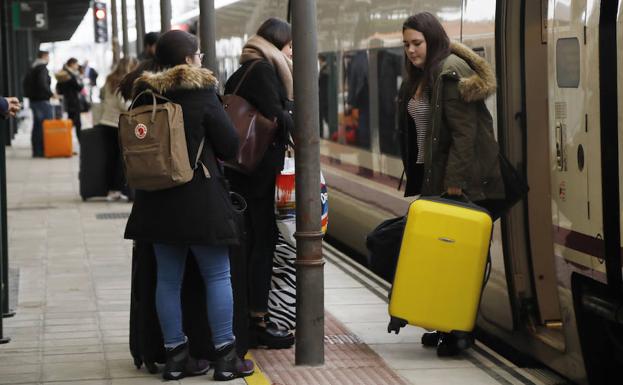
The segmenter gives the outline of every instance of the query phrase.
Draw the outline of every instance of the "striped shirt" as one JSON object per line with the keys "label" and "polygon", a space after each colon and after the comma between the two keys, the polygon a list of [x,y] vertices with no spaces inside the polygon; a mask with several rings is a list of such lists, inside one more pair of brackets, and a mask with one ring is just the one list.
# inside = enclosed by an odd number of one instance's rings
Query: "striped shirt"
{"label": "striped shirt", "polygon": [[422,93],[420,98],[413,97],[409,100],[407,108],[409,114],[414,121],[416,129],[416,133],[418,153],[416,163],[420,164],[424,163],[424,146],[426,135],[431,125],[431,114],[430,97],[429,93],[426,91]]}

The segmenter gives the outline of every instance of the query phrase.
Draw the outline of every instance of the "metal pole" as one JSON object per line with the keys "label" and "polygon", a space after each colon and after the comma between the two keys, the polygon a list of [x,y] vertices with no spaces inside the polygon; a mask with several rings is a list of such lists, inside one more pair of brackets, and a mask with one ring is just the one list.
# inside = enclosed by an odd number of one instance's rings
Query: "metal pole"
{"label": "metal pole", "polygon": [[128,58],[129,54],[129,45],[128,28],[127,5],[127,0],[121,0],[122,29],[123,49],[123,56]]}
{"label": "metal pole", "polygon": [[144,49],[143,45],[143,41],[145,33],[145,22],[144,11],[143,0],[135,0],[136,20],[136,32],[137,36],[136,45],[136,49],[137,55],[141,55]]}
{"label": "metal pole", "polygon": [[[3,91],[10,93],[10,86],[8,82],[11,66],[9,59],[11,51],[9,41],[11,37],[11,24],[9,2],[6,2],[0,5],[0,67],[2,70],[0,82],[3,86]],[[4,296],[8,291],[8,283],[6,284],[0,278],[0,310],[5,309],[5,300],[8,301],[8,295]],[[3,317],[0,313],[0,344],[4,344],[10,342],[10,338],[4,336],[3,325]],[[5,265],[4,252],[0,257],[0,277],[4,277],[4,269],[8,270],[8,266]],[[0,126],[3,129],[9,126],[8,122],[2,122]],[[2,247],[0,247],[0,252],[2,251]]]}
{"label": "metal pole", "polygon": [[218,66],[216,58],[216,47],[215,43],[216,39],[216,34],[214,0],[200,0],[199,6],[200,4],[199,26],[200,34],[201,50],[205,55],[204,66],[213,71],[218,79]]}
{"label": "metal pole", "polygon": [[172,16],[171,1],[169,0],[160,0],[161,20],[161,33],[165,33],[171,29],[171,20]]}
{"label": "metal pole", "polygon": [[119,61],[120,55],[120,51],[118,33],[118,25],[117,4],[117,0],[111,0],[111,7],[110,11],[112,24],[112,44],[113,60],[113,64],[115,64]]}
{"label": "metal pole", "polygon": [[296,280],[297,291],[295,364],[300,365],[322,365],[324,361],[324,262],[322,255],[322,245],[320,192],[319,137],[318,133],[319,121],[317,51],[316,0],[297,0],[292,3],[292,14],[294,61],[295,128],[294,137],[296,148],[295,156],[296,174],[296,231],[295,235],[297,242]]}

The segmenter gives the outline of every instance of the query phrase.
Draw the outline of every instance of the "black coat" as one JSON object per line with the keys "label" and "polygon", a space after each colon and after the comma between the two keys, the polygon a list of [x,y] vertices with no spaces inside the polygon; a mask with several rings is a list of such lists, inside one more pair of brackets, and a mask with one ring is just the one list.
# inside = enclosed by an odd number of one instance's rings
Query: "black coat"
{"label": "black coat", "polygon": [[33,101],[48,101],[52,95],[50,86],[51,82],[46,63],[41,63],[32,67],[28,75],[28,81],[24,85],[24,90],[27,97]]}
{"label": "black coat", "polygon": [[[134,95],[147,88],[162,94],[182,106],[189,160],[194,161],[202,138],[205,138],[204,150],[201,158],[211,175],[209,179],[198,169],[190,182],[173,188],[155,191],[136,191],[135,200],[125,233],[126,238],[157,243],[183,244],[187,245],[206,244],[237,244],[239,236],[236,224],[236,214],[231,205],[226,181],[223,176],[220,165],[216,159],[229,160],[236,156],[238,145],[237,135],[215,92],[216,80],[209,70],[184,65],[180,65],[156,74],[146,72],[134,82]],[[139,98],[136,105],[152,102],[150,98]]]}
{"label": "black coat", "polygon": [[[261,60],[250,71],[236,93],[245,99],[256,108],[261,114],[270,119],[277,118],[278,130],[275,140],[268,149],[264,157],[252,175],[246,175],[230,169],[226,170],[227,176],[232,184],[232,189],[241,193],[246,197],[258,197],[268,198],[267,194],[273,194],[276,174],[282,170],[285,151],[288,140],[288,135],[293,126],[292,115],[293,104],[288,100],[286,90],[272,65],[267,60]],[[227,81],[225,87],[225,94],[232,94],[244,73],[253,61],[249,61],[243,64]]]}
{"label": "black coat", "polygon": [[80,92],[84,86],[81,80],[66,67],[55,75],[58,82],[56,87],[59,94],[63,95],[66,111],[70,114],[78,112],[81,112]]}

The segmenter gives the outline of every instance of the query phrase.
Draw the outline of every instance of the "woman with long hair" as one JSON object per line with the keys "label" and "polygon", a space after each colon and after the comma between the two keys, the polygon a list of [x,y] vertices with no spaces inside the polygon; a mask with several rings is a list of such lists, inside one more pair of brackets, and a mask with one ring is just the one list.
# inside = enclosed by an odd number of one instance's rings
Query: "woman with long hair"
{"label": "woman with long hair", "polygon": [[162,378],[176,380],[188,375],[198,375],[208,371],[209,364],[189,357],[188,341],[182,327],[181,290],[187,256],[190,251],[195,259],[204,284],[208,321],[217,358],[214,373],[214,380],[228,380],[253,374],[253,362],[239,358],[235,348],[236,341],[233,332],[233,299],[230,275],[229,246],[239,243],[239,233],[236,223],[236,215],[231,204],[218,159],[229,160],[236,156],[238,145],[237,135],[218,98],[215,89],[217,81],[210,71],[201,67],[202,54],[196,37],[184,31],[172,30],[162,35],[156,44],[155,72],[132,73],[127,76],[136,80],[122,83],[128,88],[121,91],[134,97],[136,106],[153,103],[150,95],[138,96],[146,89],[161,95],[182,107],[184,128],[189,159],[196,159],[198,154],[203,167],[197,167],[192,180],[185,184],[161,190],[151,191],[137,190],[133,207],[125,231],[126,238],[153,244],[157,267],[156,308],[166,348],[166,363]]}
{"label": "woman with long hair", "polygon": [[105,130],[106,145],[106,171],[108,190],[108,200],[127,199],[127,197],[121,193],[125,186],[121,156],[119,149],[118,132],[118,127],[119,117],[122,112],[127,110],[127,105],[118,91],[121,80],[129,73],[136,68],[138,62],[136,58],[132,57],[124,57],[116,64],[111,73],[107,76],[106,81],[101,91],[101,101],[102,114],[95,128]]}
{"label": "woman with long hair", "polygon": [[[500,214],[498,208],[506,197],[498,159],[499,149],[494,135],[492,119],[484,100],[494,93],[496,88],[495,75],[490,65],[468,47],[458,43],[451,43],[442,25],[431,13],[422,12],[408,18],[403,25],[403,38],[407,76],[399,91],[399,125],[401,136],[402,158],[407,179],[405,196],[421,195],[425,196],[446,194],[452,196],[464,195],[470,200],[487,209],[495,219]],[[438,355],[445,356],[458,354],[460,350],[455,335],[436,332],[423,334],[422,340],[423,346],[436,346]]]}
{"label": "woman with long hair", "polygon": [[250,332],[250,346],[265,346],[271,348],[288,348],[295,342],[293,334],[279,329],[268,317],[268,299],[272,270],[272,262],[278,235],[274,210],[275,183],[276,177],[283,167],[285,151],[292,125],[291,115],[293,96],[292,63],[292,37],[290,25],[285,21],[275,18],[270,18],[261,25],[256,34],[245,43],[240,59],[241,67],[229,78],[225,86],[225,94],[231,94],[248,71],[238,89],[237,94],[245,99],[267,118],[277,120],[278,131],[256,170],[250,174],[244,174],[234,169],[226,168],[226,175],[231,184],[233,190],[243,195],[248,204],[246,214],[249,269],[249,302],[251,323]]}

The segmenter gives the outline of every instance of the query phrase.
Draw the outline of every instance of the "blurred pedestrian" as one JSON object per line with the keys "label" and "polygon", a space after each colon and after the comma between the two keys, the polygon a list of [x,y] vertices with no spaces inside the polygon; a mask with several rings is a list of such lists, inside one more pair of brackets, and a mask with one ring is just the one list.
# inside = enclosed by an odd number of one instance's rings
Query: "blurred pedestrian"
{"label": "blurred pedestrian", "polygon": [[139,55],[139,59],[142,63],[142,61],[151,60],[155,59],[156,48],[157,42],[160,36],[159,32],[150,32],[145,34],[143,41],[143,45],[144,47],[143,52]]}
{"label": "blurred pedestrian", "polygon": [[80,138],[81,122],[80,115],[83,109],[80,95],[84,86],[80,74],[78,60],[72,57],[66,63],[63,67],[63,69],[55,74],[57,81],[57,93],[63,96],[65,109],[69,117],[73,122],[76,131],[76,135],[78,139]]}
{"label": "blurred pedestrian", "polygon": [[107,142],[103,144],[106,148],[106,161],[108,192],[107,200],[126,200],[129,198],[122,193],[125,186],[122,161],[119,147],[118,128],[119,117],[122,112],[126,111],[128,106],[119,92],[118,88],[122,79],[129,73],[135,69],[138,64],[138,60],[133,57],[122,57],[115,66],[113,70],[107,77],[101,93],[102,101],[101,100],[102,115],[100,119],[96,124],[96,128],[100,127],[106,131]]}
{"label": "blurred pedestrian", "polygon": [[43,138],[43,121],[49,119],[53,119],[53,108],[50,103],[50,99],[53,94],[50,87],[51,81],[47,66],[49,62],[49,53],[46,51],[39,51],[37,55],[37,59],[34,61],[23,82],[24,95],[29,98],[29,104],[33,114],[33,125],[31,135],[32,157],[44,157]]}

